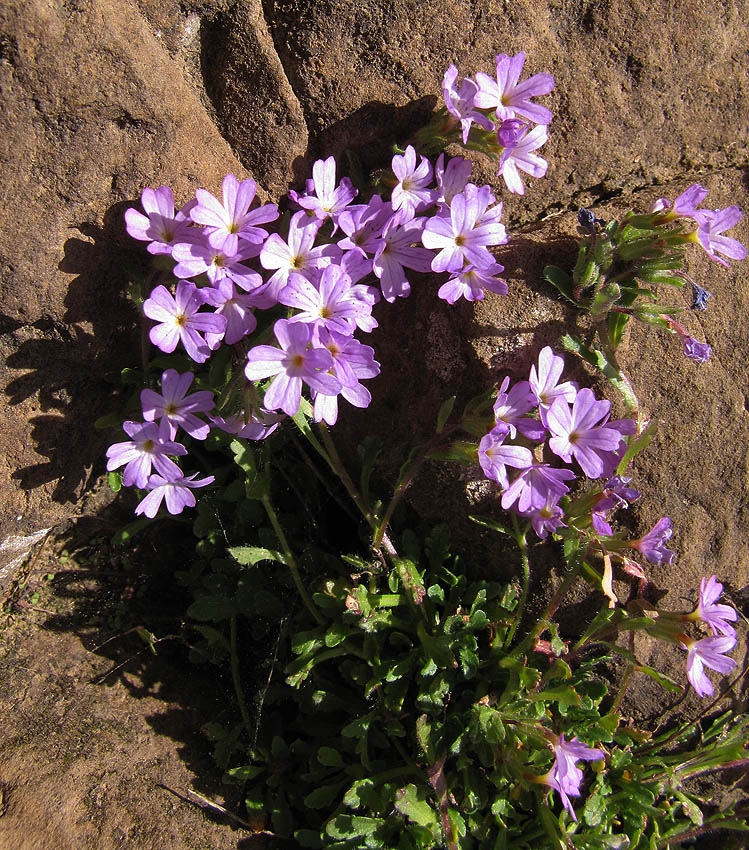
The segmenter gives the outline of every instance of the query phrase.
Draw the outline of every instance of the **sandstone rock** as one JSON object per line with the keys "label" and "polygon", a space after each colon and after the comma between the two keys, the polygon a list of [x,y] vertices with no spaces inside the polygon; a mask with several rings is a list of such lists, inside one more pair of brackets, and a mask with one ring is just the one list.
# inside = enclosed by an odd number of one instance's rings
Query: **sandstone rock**
{"label": "sandstone rock", "polygon": [[1,541],[9,535],[25,537],[71,513],[94,466],[98,475],[106,437],[92,432],[93,421],[107,409],[107,398],[136,340],[135,315],[124,299],[127,284],[144,266],[124,231],[122,215],[147,185],[171,184],[179,201],[185,201],[199,184],[215,189],[226,171],[244,171],[208,117],[193,89],[185,81],[180,61],[172,59],[133,5],[105,0],[54,5],[37,1],[5,3],[0,11],[0,70],[3,203],[0,207],[0,342],[4,416],[0,453],[0,491],[2,495]]}

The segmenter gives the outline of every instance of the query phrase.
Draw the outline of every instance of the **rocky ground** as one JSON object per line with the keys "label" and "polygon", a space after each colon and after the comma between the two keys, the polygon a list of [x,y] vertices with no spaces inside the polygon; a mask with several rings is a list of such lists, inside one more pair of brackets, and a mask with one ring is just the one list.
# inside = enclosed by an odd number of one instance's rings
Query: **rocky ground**
{"label": "rocky ground", "polygon": [[[533,184],[524,198],[503,196],[511,243],[501,251],[511,295],[447,309],[426,277],[410,298],[382,311],[375,346],[384,366],[371,411],[348,419],[349,432],[416,436],[430,426],[441,399],[452,393],[475,395],[503,374],[524,375],[540,350],[579,322],[542,282],[543,265],[570,260],[576,209],[587,204],[603,219],[700,182],[710,190],[709,205],[749,207],[748,3],[669,0],[514,0],[265,0],[7,0],[0,8],[0,367],[4,417],[0,435],[0,585],[6,602],[0,680],[0,847],[11,850],[240,847],[251,832],[184,799],[189,788],[211,799],[224,799],[200,726],[229,700],[225,683],[201,679],[185,661],[177,601],[157,629],[153,599],[173,591],[145,560],[132,564],[105,545],[114,523],[97,502],[83,501],[101,474],[107,434],[92,434],[91,422],[109,409],[119,374],[139,344],[134,312],[125,299],[128,282],[144,265],[123,231],[123,213],[145,186],[171,185],[181,203],[200,186],[216,191],[224,174],[252,175],[271,200],[305,179],[315,158],[356,149],[366,169],[382,166],[392,141],[408,137],[432,106],[445,67],[454,61],[464,74],[491,69],[494,54],[526,50],[528,72],[550,71],[556,78],[546,178]],[[745,609],[749,592],[749,474],[746,325],[749,308],[749,262],[724,269],[696,254],[689,273],[714,294],[707,312],[686,317],[714,348],[711,361],[700,367],[685,359],[675,338],[633,329],[621,356],[647,414],[660,424],[651,449],[636,462],[637,487],[645,493],[634,519],[643,530],[664,514],[673,517],[677,565],[653,569],[652,581],[673,608],[681,607],[705,574],[718,573],[736,605]],[[429,516],[439,491],[442,514],[464,510],[463,491],[451,474],[434,467],[412,503]],[[155,659],[133,629],[148,622],[156,634],[177,636],[158,645]],[[660,711],[660,694],[641,692],[643,713]],[[503,191],[492,171],[477,161],[478,176]],[[24,559],[24,545],[45,539],[41,553]],[[749,233],[745,219],[732,235],[747,244]],[[500,558],[488,556],[487,570],[501,570]],[[691,697],[679,709],[688,715],[697,708]],[[84,513],[73,533],[65,522]]]}

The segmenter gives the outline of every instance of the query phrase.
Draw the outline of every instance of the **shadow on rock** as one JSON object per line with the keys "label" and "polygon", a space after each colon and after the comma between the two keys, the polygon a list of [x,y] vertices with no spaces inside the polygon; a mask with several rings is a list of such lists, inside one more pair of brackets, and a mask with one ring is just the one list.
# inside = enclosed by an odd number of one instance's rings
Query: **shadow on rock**
{"label": "shadow on rock", "polygon": [[48,317],[39,320],[26,329],[26,338],[7,360],[7,366],[23,373],[9,382],[4,391],[9,405],[15,406],[38,394],[41,413],[30,420],[36,453],[49,461],[19,468],[13,475],[27,491],[49,482],[57,481],[51,497],[58,502],[73,502],[80,494],[80,486],[101,463],[107,436],[93,430],[93,422],[113,407],[113,397],[119,390],[120,369],[134,360],[133,352],[137,350],[137,315],[126,295],[129,281],[145,272],[147,255],[132,244],[124,230],[123,211],[133,203],[124,202],[111,207],[105,215],[103,228],[84,223],[77,229],[84,238],[72,237],[66,241],[59,269],[73,276],[64,303],[66,311],[61,321]]}

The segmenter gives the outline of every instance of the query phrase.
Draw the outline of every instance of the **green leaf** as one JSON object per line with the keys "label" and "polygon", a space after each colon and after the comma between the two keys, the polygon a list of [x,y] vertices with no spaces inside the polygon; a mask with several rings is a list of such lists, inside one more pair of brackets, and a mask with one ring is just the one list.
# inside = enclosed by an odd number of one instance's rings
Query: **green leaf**
{"label": "green leaf", "polygon": [[234,600],[222,595],[214,594],[208,594],[199,598],[188,607],[187,611],[187,615],[195,620],[204,621],[218,621],[230,618],[237,613],[237,607]]}
{"label": "green leaf", "polygon": [[361,466],[360,479],[360,491],[364,500],[365,504],[369,505],[371,501],[370,488],[370,479],[380,453],[384,445],[382,439],[373,435],[369,435],[361,442],[357,448],[357,452]]}
{"label": "green leaf", "polygon": [[113,544],[119,546],[127,545],[137,534],[151,524],[154,521],[146,517],[141,517],[128,524],[115,533],[112,538]]}
{"label": "green leaf", "polygon": [[443,429],[451,414],[456,400],[456,396],[450,396],[441,406],[438,412],[437,420],[436,433],[438,434],[442,433]]}
{"label": "green leaf", "polygon": [[621,343],[627,324],[629,320],[629,316],[625,313],[616,312],[618,313],[610,313],[607,319],[608,331],[614,349],[616,349]]}
{"label": "green leaf", "polygon": [[94,424],[94,428],[98,430],[103,430],[113,428],[121,428],[123,417],[120,413],[112,412],[104,415],[95,420]]}
{"label": "green leaf", "polygon": [[[339,814],[326,825],[326,834],[332,838],[339,839],[352,839],[360,836],[370,838],[381,828],[385,825],[385,820],[381,818],[376,818]],[[371,844],[367,840],[366,847],[381,846]]]}
{"label": "green leaf", "polygon": [[113,492],[119,492],[122,487],[122,470],[115,470],[108,473],[108,484],[110,488]]}
{"label": "green leaf", "polygon": [[583,289],[595,285],[600,275],[600,267],[593,259],[588,256],[587,243],[580,246],[577,260],[572,275],[574,285]]}
{"label": "green leaf", "polygon": [[595,793],[590,795],[587,799],[584,807],[583,814],[585,821],[589,826],[593,827],[597,826],[601,823],[606,812],[606,799],[599,793]]}
{"label": "green leaf", "polygon": [[547,689],[538,693],[531,695],[532,700],[537,701],[554,702],[564,706],[580,705],[580,699],[574,688],[567,686],[560,686],[555,688]]}
{"label": "green leaf", "polygon": [[240,546],[228,548],[229,553],[239,564],[247,566],[253,566],[262,561],[273,561],[285,564],[286,562],[283,553],[261,547],[249,547]]}
{"label": "green leaf", "polygon": [[630,439],[625,453],[622,457],[617,467],[616,474],[621,475],[625,474],[632,460],[644,450],[649,444],[657,429],[657,422],[653,420],[642,433],[637,436]]}
{"label": "green leaf", "polygon": [[438,814],[426,800],[427,792],[424,787],[418,787],[413,784],[408,784],[405,788],[399,789],[395,796],[394,806],[399,813],[407,817],[412,821],[426,828],[439,830],[439,819]]}
{"label": "green leaf", "polygon": [[332,805],[339,795],[341,790],[348,780],[344,780],[339,782],[319,787],[306,796],[303,801],[305,806],[314,809],[328,808]]}
{"label": "green leaf", "polygon": [[246,765],[227,770],[225,776],[230,780],[239,784],[243,784],[250,781],[265,771],[266,765]]}
{"label": "green leaf", "polygon": [[617,366],[609,361],[604,353],[597,349],[588,348],[582,341],[566,334],[561,339],[562,345],[565,349],[574,353],[601,371],[608,380],[617,388],[624,398],[625,402],[630,410],[637,410],[639,406],[637,399],[626,377],[621,374]]}
{"label": "green leaf", "polygon": [[514,537],[514,532],[496,521],[486,517],[481,517],[474,515],[469,515],[469,519],[478,524],[489,528],[500,533]]}
{"label": "green leaf", "polygon": [[547,265],[544,269],[543,274],[548,283],[555,287],[564,298],[579,307],[580,305],[574,296],[573,291],[574,288],[572,279],[569,274],[557,266],[551,265]]}

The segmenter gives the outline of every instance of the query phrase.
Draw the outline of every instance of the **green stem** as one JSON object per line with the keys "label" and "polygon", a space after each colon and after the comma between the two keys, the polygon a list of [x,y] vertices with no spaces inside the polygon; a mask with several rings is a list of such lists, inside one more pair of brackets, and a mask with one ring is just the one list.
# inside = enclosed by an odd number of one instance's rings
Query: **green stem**
{"label": "green stem", "polygon": [[319,625],[326,626],[325,621],[309,595],[302,581],[296,561],[288,543],[275,511],[272,505],[268,493],[263,493],[261,500],[275,533],[284,554],[285,562],[289,569],[296,587],[305,605]]}
{"label": "green stem", "polygon": [[243,722],[249,731],[251,723],[242,688],[239,670],[239,662],[237,650],[237,616],[233,615],[230,619],[230,648],[231,668],[233,683]]}
{"label": "green stem", "polygon": [[318,427],[333,470],[338,476],[350,496],[372,529],[376,531],[377,523],[375,518],[365,503],[343,463],[327,426],[324,422],[320,422]]}
{"label": "green stem", "polygon": [[373,548],[378,552],[386,536],[386,532],[394,511],[416,475],[437,445],[446,440],[448,436],[458,430],[459,426],[455,425],[444,429],[440,434],[435,436],[424,446],[419,454],[414,459],[400,479],[384,514],[375,530],[373,541]]}
{"label": "green stem", "polygon": [[578,577],[580,567],[578,563],[569,573],[553,596],[546,608],[543,614],[538,620],[533,628],[512,653],[512,657],[518,657],[528,650],[547,627],[552,616],[553,616],[569,590]]}
{"label": "green stem", "polygon": [[515,617],[506,639],[506,647],[511,645],[522,617],[527,600],[529,590],[530,574],[530,565],[527,541],[527,534],[528,528],[521,532],[516,515],[511,513],[516,543],[520,549],[523,572],[522,587],[521,596],[515,613]]}

